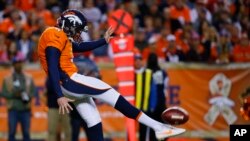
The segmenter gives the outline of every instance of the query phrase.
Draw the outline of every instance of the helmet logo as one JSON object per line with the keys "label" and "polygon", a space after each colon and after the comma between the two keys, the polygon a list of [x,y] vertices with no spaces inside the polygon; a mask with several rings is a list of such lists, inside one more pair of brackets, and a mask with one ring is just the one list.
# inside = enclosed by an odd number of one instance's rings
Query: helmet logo
{"label": "helmet logo", "polygon": [[73,22],[73,26],[76,26],[76,24],[82,25],[82,21],[81,20],[78,16],[74,15],[73,15],[69,14],[71,15],[66,15],[63,17],[68,18],[68,19],[72,24]]}

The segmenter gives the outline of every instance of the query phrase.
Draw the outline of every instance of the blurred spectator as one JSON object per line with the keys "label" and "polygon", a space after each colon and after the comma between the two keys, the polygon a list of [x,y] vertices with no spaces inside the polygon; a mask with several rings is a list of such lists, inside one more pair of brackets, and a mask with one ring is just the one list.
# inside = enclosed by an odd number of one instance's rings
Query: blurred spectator
{"label": "blurred spectator", "polygon": [[125,1],[124,4],[124,10],[128,12],[133,18],[134,16],[134,21],[135,23],[134,28],[136,28],[140,27],[142,21],[139,20],[142,20],[142,16],[139,11],[138,8],[138,6],[135,1],[133,1],[127,0],[129,1]]}
{"label": "blurred spectator", "polygon": [[63,2],[65,2],[63,5],[68,6],[68,1],[70,0],[46,0],[46,8],[51,10],[54,11],[52,9],[55,7],[62,7],[62,1]]}
{"label": "blurred spectator", "polygon": [[189,50],[190,48],[189,46],[189,42],[190,42],[193,30],[192,26],[190,25],[192,24],[185,24],[182,29],[177,30],[174,34],[176,38],[176,44],[179,45],[180,48],[185,55]]}
{"label": "blurred spectator", "polygon": [[31,111],[31,100],[35,93],[36,92],[33,80],[33,78],[29,75],[23,72],[23,66],[24,58],[20,56],[15,56],[12,60],[13,65],[13,69],[14,69],[11,75],[5,77],[3,81],[2,90],[2,96],[6,98],[8,107],[8,129],[9,127],[8,136],[9,141],[16,141],[15,137],[17,128],[17,124],[20,123],[21,125],[22,132],[23,138],[24,141],[31,141],[30,137],[30,133]]}
{"label": "blurred spectator", "polygon": [[144,16],[144,20],[145,30],[146,40],[150,40],[148,39],[155,34],[155,31],[153,17],[151,16]]}
{"label": "blurred spectator", "polygon": [[215,62],[216,59],[214,55],[213,57],[212,50],[217,47],[216,46],[219,40],[219,35],[217,33],[215,28],[213,27],[208,26],[208,28],[206,25],[205,29],[203,26],[202,33],[201,43],[204,47],[204,57],[206,58],[207,62],[207,63],[211,63]]}
{"label": "blurred spectator", "polygon": [[229,1],[225,0],[215,0],[213,3],[213,7],[212,11],[215,13],[221,10],[226,11],[230,12],[228,11],[230,11],[229,6],[230,2],[229,4]]}
{"label": "blurred spectator", "polygon": [[20,56],[24,58],[24,56],[17,48],[16,42],[15,41],[11,41],[9,44],[9,46],[7,48],[7,58],[9,63],[11,63],[11,62],[16,56]]}
{"label": "blurred spectator", "polygon": [[227,10],[223,9],[220,9],[216,12],[218,13],[214,13],[213,22],[213,24],[220,33],[221,31],[226,29],[228,27],[226,26],[232,23],[232,18],[231,20],[230,14]]}
{"label": "blurred spectator", "polygon": [[250,35],[250,24],[249,20],[250,22],[249,14],[247,14],[249,15],[245,14],[241,16],[239,22],[240,22],[241,30],[242,32],[246,31],[249,37]]}
{"label": "blurred spectator", "polygon": [[62,12],[60,7],[59,6],[55,6],[53,7],[52,7],[50,11],[51,11],[53,20],[51,21],[51,25],[55,26],[57,22],[57,19],[61,16],[61,12]]}
{"label": "blurred spectator", "polygon": [[157,43],[158,37],[156,35],[152,35],[149,39],[148,42],[148,46],[143,49],[142,52],[142,57],[144,61],[147,60],[148,57],[150,53],[156,53],[157,46],[156,41]]}
{"label": "blurred spectator", "polygon": [[206,22],[211,23],[212,21],[212,16],[210,12],[206,7],[207,0],[196,0],[195,5],[196,6],[192,9],[190,15],[191,13],[191,20],[194,25],[194,27],[199,27],[199,23],[200,24],[205,21],[208,21]]}
{"label": "blurred spectator", "polygon": [[211,51],[213,58],[215,58],[215,63],[230,63],[231,59],[232,51],[232,45],[230,41],[230,34],[226,31],[224,30],[220,32],[220,36],[218,37],[220,37],[218,42],[215,46],[215,47],[212,48],[212,53]]}
{"label": "blurred spectator", "polygon": [[238,44],[240,39],[241,34],[240,27],[239,23],[235,22],[237,23],[232,23],[227,25],[227,31],[229,32],[230,36],[230,41],[233,46],[236,44]]}
{"label": "blurred spectator", "polygon": [[32,61],[33,57],[32,59],[33,48],[35,48],[34,45],[34,44],[30,38],[30,36],[28,32],[24,30],[23,31],[22,29],[21,33],[20,37],[21,36],[19,40],[17,40],[17,49],[23,54],[25,58],[28,62],[32,62],[33,60]]}
{"label": "blurred spectator", "polygon": [[183,52],[180,47],[176,44],[176,37],[174,35],[170,34],[171,35],[166,36],[167,42],[168,40],[168,45],[165,52],[165,59],[167,62],[176,63],[183,61],[184,61],[185,57]]}
{"label": "blurred spectator", "polygon": [[146,3],[145,0],[143,0],[144,2],[137,0],[139,1],[134,1],[137,6],[136,9],[138,10],[134,20],[135,20],[136,28],[138,27],[136,26],[143,28],[145,28],[145,21],[144,23],[145,16],[148,16],[149,14],[149,7]]}
{"label": "blurred spectator", "polygon": [[240,40],[240,43],[234,46],[233,51],[233,58],[234,62],[250,62],[250,44],[249,39],[246,33],[245,33],[243,34],[242,35],[242,36]]}
{"label": "blurred spectator", "polygon": [[36,26],[37,26],[36,30],[33,31],[31,35],[31,37],[33,41],[37,41],[39,37],[46,28],[47,26],[44,20],[45,19],[39,18],[36,20]]}
{"label": "blurred spectator", "polygon": [[166,70],[160,68],[162,67],[159,66],[157,54],[153,53],[151,53],[148,58],[147,61],[147,68],[151,70],[152,70],[152,76],[157,88],[157,102],[155,110],[153,115],[152,116],[154,119],[160,122],[163,122],[161,116],[162,112],[166,109],[166,103],[167,89],[169,80],[168,76],[166,72]]}
{"label": "blurred spectator", "polygon": [[159,37],[156,42],[156,53],[158,57],[158,59],[160,62],[164,62],[165,60],[165,53],[167,48],[168,42],[166,38],[171,32],[169,28],[170,27],[165,26],[163,27],[162,27]]}
{"label": "blurred spectator", "polygon": [[15,0],[15,2],[14,3],[17,8],[25,12],[29,12],[28,11],[33,9],[35,4],[35,0],[27,0],[29,1],[23,0]]}
{"label": "blurred spectator", "polygon": [[0,21],[0,31],[1,31],[7,34],[11,32],[15,29],[17,25],[16,23],[18,23],[18,26],[23,27],[25,26],[26,22],[27,21],[26,16],[22,11],[15,8],[11,8],[10,11],[6,11],[9,13],[3,13],[3,19],[4,20]]}
{"label": "blurred spectator", "polygon": [[43,18],[46,24],[46,25],[51,26],[55,26],[54,23],[55,25],[56,21],[55,23],[56,19],[54,19],[51,11],[47,9],[46,8],[46,1],[44,0],[36,0],[35,7],[34,11],[32,12],[34,12],[39,16],[37,17]]}
{"label": "blurred spectator", "polygon": [[105,2],[107,1],[105,0],[98,0],[97,2],[96,0],[96,5],[100,10],[102,14],[107,13],[107,6]]}
{"label": "blurred spectator", "polygon": [[[144,112],[152,118],[156,109],[157,101],[158,97],[157,92],[157,88],[152,75],[153,75],[153,71],[145,67],[144,63],[140,54],[135,54],[135,80],[135,105],[136,107]],[[157,141],[154,131],[148,127],[144,125],[139,123],[139,140],[142,141],[148,140],[153,141]]]}
{"label": "blurred spectator", "polygon": [[149,13],[149,7],[150,5],[147,0],[141,0],[139,1],[140,0],[136,1],[138,5],[138,8],[141,14],[144,15],[148,15]]}
{"label": "blurred spectator", "polygon": [[68,8],[71,9],[75,9],[80,10],[84,7],[82,7],[83,5],[82,0],[69,0],[69,3]]}
{"label": "blurred spectator", "polygon": [[38,60],[37,51],[37,47],[38,41],[40,37],[40,36],[42,33],[46,28],[47,27],[43,19],[42,18],[38,18],[40,19],[37,19],[37,29],[35,30],[31,33],[31,37],[30,37],[34,45],[32,56],[32,60],[33,62],[37,62]]}
{"label": "blurred spectator", "polygon": [[7,52],[7,45],[6,38],[4,33],[0,32],[0,64],[3,64],[8,63]]}
{"label": "blurred spectator", "polygon": [[149,7],[149,9],[148,13],[149,11],[148,15],[152,16],[154,18],[162,16],[161,15],[161,13],[159,9],[159,5],[156,1],[152,0],[154,1],[151,1],[151,3]]}
{"label": "blurred spectator", "polygon": [[163,20],[163,26],[170,29],[172,31],[174,30],[171,29],[171,25],[170,12],[170,8],[166,7],[163,9],[163,16],[162,14]]}
{"label": "blurred spectator", "polygon": [[10,40],[14,40],[12,41],[16,40],[19,40],[21,37],[21,33],[24,29],[24,28],[20,21],[16,21],[14,24],[13,30],[9,32],[8,33],[7,38]]}
{"label": "blurred spectator", "polygon": [[34,12],[32,11],[28,11],[26,12],[27,18],[27,27],[29,32],[32,33],[35,29],[36,31],[38,27],[37,26],[38,22],[37,22],[39,19],[38,15]]}
{"label": "blurred spectator", "polygon": [[137,30],[136,28],[135,37],[135,47],[139,49],[141,51],[146,47],[148,46],[147,42],[145,38],[146,38],[145,33],[145,29],[143,28],[138,28]]}
{"label": "blurred spectator", "polygon": [[191,12],[189,8],[190,7],[187,7],[184,1],[185,0],[175,0],[174,5],[173,4],[170,8],[170,18],[174,20],[178,20],[183,26],[186,22],[187,23],[191,22],[190,12]]}
{"label": "blurred spectator", "polygon": [[[69,1],[71,0],[55,0],[54,4],[56,4],[52,6],[56,6],[55,5],[60,7],[63,12],[64,10],[68,9],[69,5]],[[49,6],[48,9],[50,9]],[[49,1],[50,1],[51,0],[49,0]]]}
{"label": "blurred spectator", "polygon": [[4,19],[10,15],[11,11],[12,11],[16,8],[15,7],[12,3],[13,2],[2,2],[4,7],[5,8],[1,10],[0,13],[0,23],[3,22]]}
{"label": "blurred spectator", "polygon": [[193,32],[192,36],[191,34],[191,39],[189,44],[190,48],[188,52],[186,53],[185,57],[185,61],[188,62],[198,62],[200,63],[205,61],[209,59],[210,58],[205,58],[204,53],[204,48],[200,42],[200,38],[198,34],[199,33]]}
{"label": "blurred spectator", "polygon": [[153,24],[155,32],[160,33],[161,29],[162,31],[163,21],[163,16],[161,12],[160,12],[158,7],[160,6],[155,2],[151,5],[150,4],[149,11],[149,16],[151,16],[153,21]]}
{"label": "blurred spectator", "polygon": [[[72,132],[71,131],[70,121],[70,117],[68,114],[60,115],[59,112],[59,107],[57,103],[57,97],[53,90],[51,82],[49,79],[46,79],[46,83],[45,84],[46,88],[46,92],[45,94],[47,98],[48,114],[48,136],[47,141],[60,141],[62,140],[67,141],[71,141]],[[61,133],[65,134],[64,135],[64,139],[61,139]]]}
{"label": "blurred spectator", "polygon": [[193,28],[198,32],[199,35],[204,35],[209,33],[206,33],[208,30],[211,24],[209,22],[205,21],[201,21],[199,24],[198,28],[197,29]]}
{"label": "blurred spectator", "polygon": [[94,29],[98,29],[99,23],[101,19],[102,14],[100,10],[100,9],[97,8],[94,3],[94,0],[85,0],[83,4],[84,6],[82,10],[82,11],[86,17],[88,21],[88,22],[92,22],[94,27]]}

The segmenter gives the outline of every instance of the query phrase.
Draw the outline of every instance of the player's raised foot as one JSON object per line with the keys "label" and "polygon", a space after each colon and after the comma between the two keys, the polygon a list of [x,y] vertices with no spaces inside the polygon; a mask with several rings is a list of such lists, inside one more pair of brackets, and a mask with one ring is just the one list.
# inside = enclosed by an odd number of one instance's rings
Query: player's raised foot
{"label": "player's raised foot", "polygon": [[169,137],[178,135],[183,133],[187,130],[186,129],[173,127],[174,126],[167,125],[165,124],[161,131],[156,131],[155,133],[156,137],[158,140],[162,140]]}

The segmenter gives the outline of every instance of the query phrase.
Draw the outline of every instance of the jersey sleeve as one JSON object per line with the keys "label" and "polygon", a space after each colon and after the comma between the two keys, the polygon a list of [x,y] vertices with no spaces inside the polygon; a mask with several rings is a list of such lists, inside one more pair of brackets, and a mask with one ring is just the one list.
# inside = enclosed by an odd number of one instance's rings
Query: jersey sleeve
{"label": "jersey sleeve", "polygon": [[63,97],[63,96],[60,85],[60,80],[59,71],[57,66],[59,66],[60,51],[57,49],[53,47],[47,47],[46,50],[46,59],[48,66],[48,73],[49,79],[51,83],[52,87],[54,91],[57,95],[57,98]]}
{"label": "jersey sleeve", "polygon": [[61,51],[62,51],[66,44],[67,40],[68,40],[66,35],[65,34],[62,30],[57,28],[52,28],[54,29],[49,30],[47,34],[47,47],[50,46],[54,47],[60,50]]}
{"label": "jersey sleeve", "polygon": [[96,49],[96,48],[101,47],[106,44],[107,44],[106,40],[103,38],[95,41],[85,42],[81,42],[80,44],[76,43],[73,43],[73,52],[84,52]]}

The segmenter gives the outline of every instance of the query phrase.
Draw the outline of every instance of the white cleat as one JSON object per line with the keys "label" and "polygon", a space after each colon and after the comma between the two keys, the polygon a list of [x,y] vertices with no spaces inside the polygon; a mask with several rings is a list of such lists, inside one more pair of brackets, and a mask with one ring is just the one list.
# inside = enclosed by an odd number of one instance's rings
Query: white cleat
{"label": "white cleat", "polygon": [[169,137],[178,135],[183,133],[187,130],[181,128],[177,128],[172,126],[167,125],[163,125],[165,126],[163,130],[161,131],[156,131],[155,133],[156,137],[158,140],[162,140]]}

